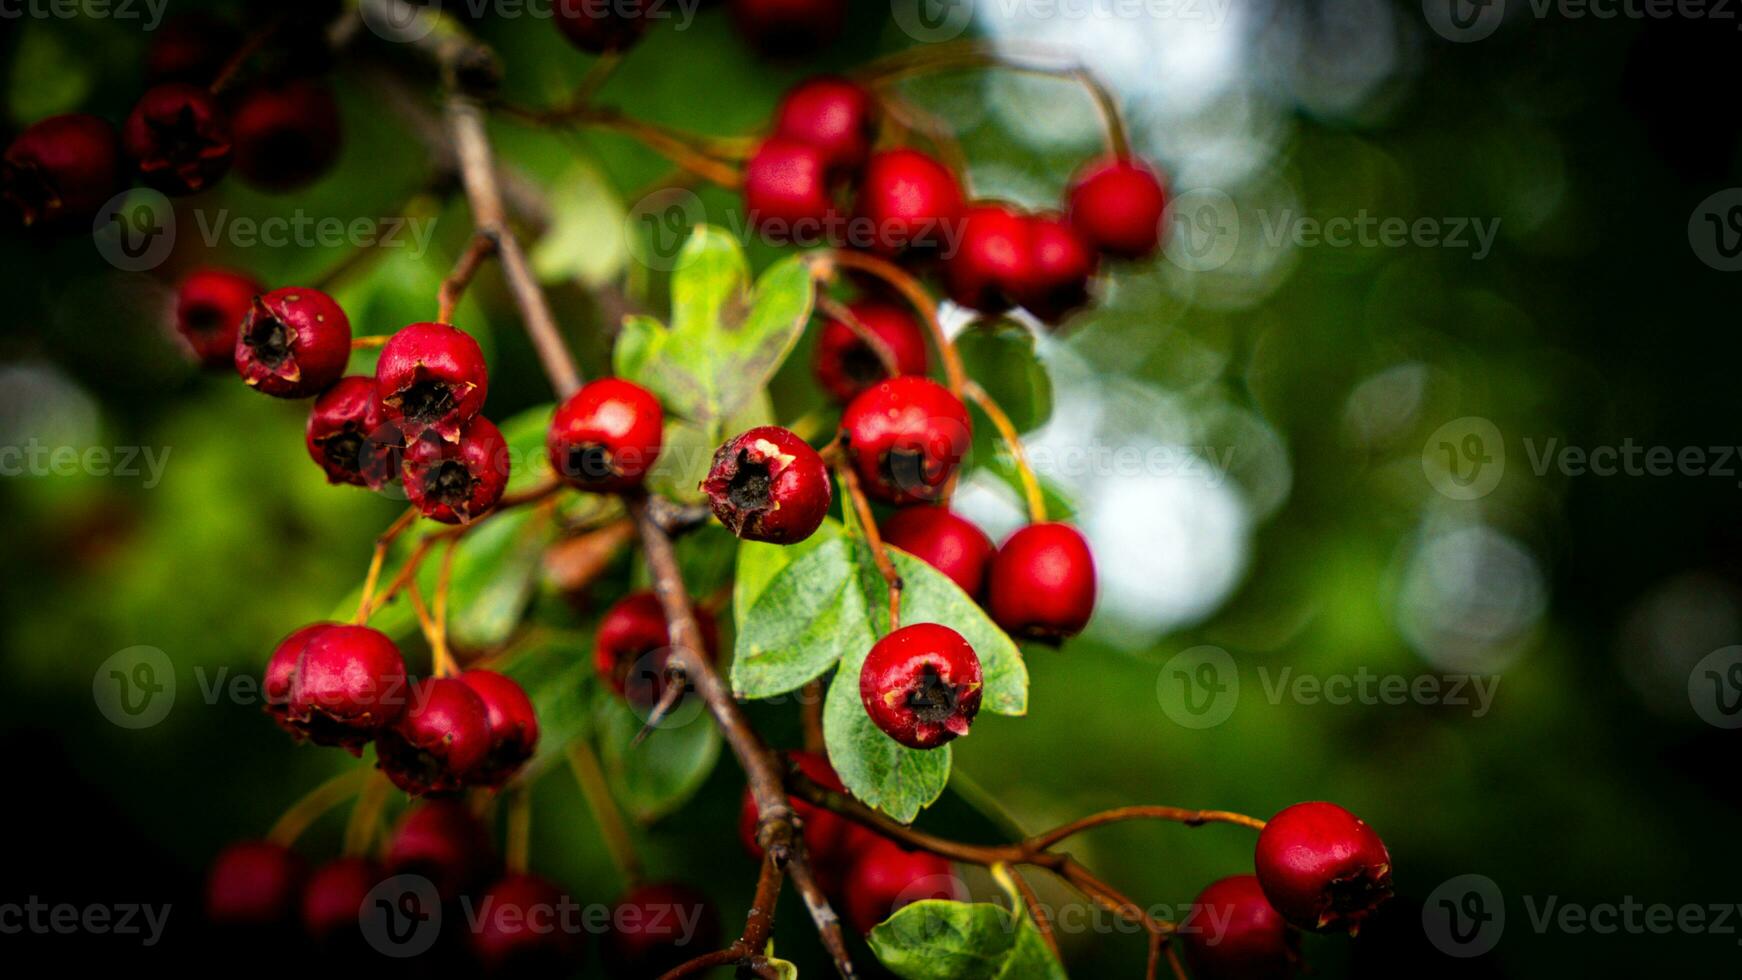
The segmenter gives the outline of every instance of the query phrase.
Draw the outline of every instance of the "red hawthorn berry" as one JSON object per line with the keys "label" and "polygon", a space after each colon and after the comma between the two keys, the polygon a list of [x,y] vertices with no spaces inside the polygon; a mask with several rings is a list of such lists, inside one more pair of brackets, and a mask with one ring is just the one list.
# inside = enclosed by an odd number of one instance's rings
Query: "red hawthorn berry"
{"label": "red hawthorn berry", "polygon": [[286,398],[305,398],[317,394],[339,380],[349,359],[352,335],[349,319],[335,301],[321,291],[305,287],[285,287],[256,298],[241,325],[234,353],[235,367],[245,383],[266,394]]}
{"label": "red hawthorn berry", "polygon": [[582,51],[594,54],[625,50],[637,43],[649,26],[647,11],[638,0],[558,0],[553,12],[558,26],[569,42]]}
{"label": "red hawthorn berry", "polygon": [[1126,259],[1141,259],[1154,253],[1160,242],[1167,198],[1161,178],[1151,166],[1139,159],[1114,159],[1093,160],[1074,177],[1067,193],[1070,222],[1090,246],[1107,256]]}
{"label": "red hawthorn berry", "polygon": [[408,707],[395,723],[378,734],[376,746],[378,766],[396,786],[413,796],[455,793],[462,789],[487,756],[493,742],[487,706],[475,691],[457,678],[437,676],[411,685]]}
{"label": "red hawthorn berry", "polygon": [[[837,893],[854,856],[874,834],[861,828],[846,818],[789,795],[788,804],[797,818],[807,853],[819,882],[825,892]],[[787,751],[786,756],[789,764],[815,783],[829,790],[845,793],[844,784],[824,755],[802,751]],[[747,852],[759,862],[765,852],[759,842],[760,812],[750,788],[746,787],[742,796],[738,828],[740,840]]]}
{"label": "red hawthorn berry", "polygon": [[1064,523],[1048,522],[1026,526],[1011,535],[993,559],[988,573],[986,606],[993,619],[1007,632],[1020,639],[1055,643],[1081,632],[1091,616],[1096,598],[1096,571],[1087,540],[1074,528]]}
{"label": "red hawthorn berry", "polygon": [[[595,639],[594,663],[598,674],[633,705],[646,708],[658,703],[665,690],[665,672],[672,650],[668,626],[662,606],[656,594],[649,590],[630,594],[613,605],[600,620]],[[719,641],[718,629],[713,617],[699,608],[693,608],[706,657],[717,662]]]}
{"label": "red hawthorn berry", "polygon": [[492,847],[488,830],[464,803],[453,799],[426,800],[409,809],[389,838],[386,860],[387,869],[394,874],[415,874],[430,880],[444,901],[473,892],[496,874],[500,862]]}
{"label": "red hawthorn berry", "polygon": [[1193,903],[1190,916],[1180,928],[1193,977],[1202,980],[1287,980],[1295,974],[1298,957],[1299,935],[1268,902],[1255,875],[1239,875],[1222,878],[1205,888]]}
{"label": "red hawthorn berry", "polygon": [[250,275],[242,272],[218,268],[203,268],[194,271],[183,280],[178,290],[175,313],[175,327],[204,367],[213,368],[233,366],[238,335],[256,297],[265,292],[264,287]]}
{"label": "red hawthorn berry", "polygon": [[498,428],[486,418],[480,416],[471,420],[463,429],[458,443],[449,443],[429,433],[410,443],[405,450],[402,477],[408,498],[426,518],[449,524],[466,524],[486,514],[501,499],[511,470],[508,447]]}
{"label": "red hawthorn berry", "polygon": [[961,221],[961,238],[954,252],[944,257],[943,272],[948,294],[958,304],[984,313],[997,314],[1009,309],[1029,286],[1034,255],[1031,221],[1015,207],[999,202],[976,202],[964,209]]}
{"label": "red hawthorn berry", "polygon": [[359,924],[361,908],[368,894],[387,877],[377,862],[361,856],[342,856],[317,867],[309,876],[301,898],[301,919],[304,929],[317,946],[332,951],[358,949],[363,939]]}
{"label": "red hawthorn berry", "polygon": [[489,751],[483,763],[473,775],[473,781],[480,784],[499,787],[515,774],[534,755],[539,737],[539,726],[532,702],[519,683],[499,673],[483,669],[470,669],[461,674],[459,679],[477,694],[486,707],[491,737]]}
{"label": "red hawthorn berry", "polygon": [[639,385],[617,378],[606,378],[586,383],[557,409],[547,439],[548,460],[554,471],[577,489],[598,493],[618,493],[638,488],[657,460],[662,447],[664,415],[656,396]]}
{"label": "red hawthorn berry", "polygon": [[251,840],[232,843],[216,857],[210,869],[205,892],[207,918],[213,923],[224,926],[266,928],[284,925],[292,922],[305,869],[302,859],[282,845],[268,841]]}
{"label": "red hawthorn berry", "polygon": [[627,980],[653,980],[681,964],[720,946],[719,914],[710,901],[693,887],[677,882],[655,882],[635,887],[612,908],[611,928],[602,941],[602,955],[610,976]]}
{"label": "red hawthorn berry", "polygon": [[472,948],[487,975],[520,977],[565,976],[573,972],[575,963],[584,949],[586,934],[579,916],[580,906],[556,885],[537,875],[514,871],[493,884],[478,903],[479,920],[470,935]]}
{"label": "red hawthorn berry", "polygon": [[977,600],[982,593],[987,569],[996,551],[990,537],[973,523],[943,507],[923,506],[904,507],[882,522],[880,529],[884,541],[926,562],[949,578],[968,595]]}
{"label": "red hawthorn berry", "polygon": [[1019,304],[1045,323],[1056,323],[1089,301],[1089,285],[1098,265],[1096,254],[1072,227],[1057,215],[1042,214],[1027,218],[1030,251],[1026,275],[1014,295]]}
{"label": "red hawthorn berry", "polygon": [[829,164],[823,149],[811,144],[772,136],[760,144],[746,163],[743,188],[743,204],[749,224],[776,244],[816,244],[828,237],[840,216],[829,186]]}
{"label": "red hawthorn berry", "polygon": [[287,720],[315,744],[341,746],[359,756],[362,746],[394,722],[406,708],[407,680],[403,656],[389,637],[369,627],[353,625],[331,625],[307,638],[292,677]]}
{"label": "red hawthorn berry", "polygon": [[847,874],[845,885],[845,915],[848,922],[862,934],[869,934],[874,927],[908,904],[927,899],[962,900],[963,891],[947,859],[928,852],[907,850],[892,841],[880,838],[860,853]]}
{"label": "red hawthorn berry", "polygon": [[9,144],[0,160],[0,198],[23,226],[57,227],[89,220],[121,187],[120,142],[114,127],[108,121],[86,114],[67,114],[45,118],[26,129]]}
{"label": "red hawthorn berry", "polygon": [[906,376],[882,381],[858,395],[845,409],[841,424],[850,458],[868,493],[885,502],[903,504],[931,500],[940,495],[971,445],[971,424],[965,405],[944,387],[924,377]]}
{"label": "red hawthorn berry", "polygon": [[472,336],[448,324],[414,323],[394,333],[382,348],[375,374],[377,394],[388,421],[396,421],[408,441],[431,431],[446,442],[458,442],[462,430],[482,409],[488,390],[488,370],[481,349]]}
{"label": "red hawthorn berry", "polygon": [[1391,862],[1383,841],[1366,823],[1342,807],[1326,802],[1304,802],[1288,807],[1271,819],[1259,836],[1255,857],[1256,876],[1269,903],[1294,926],[1315,931],[1356,931],[1364,918],[1391,896]]}
{"label": "red hawthorn berry", "polygon": [[339,623],[319,622],[298,628],[281,640],[268,660],[263,679],[264,709],[274,722],[292,734],[301,737],[303,730],[290,721],[290,698],[300,658],[309,640]]}
{"label": "red hawthorn berry", "polygon": [[[816,340],[813,359],[813,373],[818,384],[832,399],[844,404],[875,383],[890,376],[877,351],[846,322],[830,317],[825,320]],[[919,323],[905,307],[878,300],[860,300],[848,305],[847,310],[869,334],[881,342],[893,356],[900,375],[925,375],[930,367],[925,335]]]}
{"label": "red hawthorn berry", "polygon": [[835,40],[841,34],[846,14],[846,0],[730,0],[729,12],[739,33],[761,53],[774,57],[809,56]]}
{"label": "red hawthorn berry", "polygon": [[881,113],[875,97],[868,89],[848,79],[836,76],[817,76],[805,80],[788,90],[775,110],[772,131],[773,137],[811,145],[820,153],[826,170],[833,176],[844,177],[856,172],[864,165],[877,136]]}
{"label": "red hawthorn berry", "polygon": [[402,437],[397,426],[383,420],[382,408],[376,396],[376,379],[360,375],[343,378],[315,399],[305,429],[305,445],[311,458],[323,470],[330,484],[346,484],[379,489],[398,477],[401,464]]}
{"label": "red hawthorn berry", "polygon": [[342,142],[341,120],[337,103],[327,85],[307,80],[297,80],[285,84],[254,89],[242,95],[235,104],[230,117],[237,173],[252,185],[268,191],[283,192],[303,187],[325,175],[337,160]]}
{"label": "red hawthorn berry", "polygon": [[866,658],[859,677],[859,689],[863,706],[879,729],[904,746],[916,749],[932,749],[967,734],[984,695],[980,661],[971,645],[957,632],[942,625],[926,623],[902,627],[879,639]]}
{"label": "red hawthorn berry", "polygon": [[173,81],[148,89],[126,119],[122,128],[122,144],[145,183],[167,194],[190,194],[212,185],[230,166],[233,153],[233,137],[227,117],[207,89]]}
{"label": "red hawthorn berry", "polygon": [[964,204],[958,179],[942,163],[919,150],[899,148],[874,153],[867,163],[857,196],[857,215],[872,228],[871,250],[889,256],[910,250],[922,254],[934,254],[943,249],[951,233],[951,225],[961,220]]}
{"label": "red hawthorn berry", "polygon": [[714,514],[734,535],[747,540],[789,545],[810,537],[825,519],[833,496],[826,465],[819,454],[793,432],[776,426],[762,426],[747,431],[719,447],[701,488],[708,496]]}

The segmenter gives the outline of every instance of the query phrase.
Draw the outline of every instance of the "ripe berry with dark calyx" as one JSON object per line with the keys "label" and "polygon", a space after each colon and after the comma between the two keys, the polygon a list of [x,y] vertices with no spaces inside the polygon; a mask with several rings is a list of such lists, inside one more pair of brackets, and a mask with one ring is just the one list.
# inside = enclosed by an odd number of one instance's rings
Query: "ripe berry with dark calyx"
{"label": "ripe berry with dark calyx", "polygon": [[501,862],[492,847],[487,829],[464,803],[449,798],[426,801],[409,809],[389,838],[386,863],[388,870],[395,874],[416,874],[431,880],[443,900],[450,900],[481,887],[496,874]]}
{"label": "ripe berry with dark calyx", "polygon": [[978,202],[965,208],[961,221],[961,238],[954,252],[944,257],[943,271],[948,293],[957,304],[985,313],[1000,313],[1010,308],[1027,287],[1034,251],[1031,242],[1031,221],[1016,208],[999,202]]}
{"label": "ripe berry with dark calyx", "polygon": [[970,644],[956,631],[942,625],[926,623],[903,626],[877,641],[864,662],[858,682],[862,703],[878,728],[905,747],[931,750],[967,733],[980,707],[984,687],[980,660]]}
{"label": "ripe berry with dark calyx", "polygon": [[271,192],[285,192],[309,185],[327,173],[337,160],[343,140],[338,106],[329,88],[315,81],[298,80],[279,85],[255,88],[237,98],[230,117],[237,173],[250,184]]}
{"label": "ripe berry with dark calyx", "polygon": [[269,841],[249,840],[231,844],[216,857],[209,872],[205,896],[207,917],[213,924],[236,927],[273,928],[293,922],[305,870],[303,860],[283,845]]}
{"label": "ripe berry with dark calyx", "polygon": [[175,327],[205,368],[233,367],[237,340],[243,320],[247,317],[255,298],[266,291],[250,274],[219,268],[203,268],[195,271],[183,280],[178,290],[175,317]]}
{"label": "ripe berry with dark calyx", "polygon": [[[817,337],[813,357],[813,374],[820,387],[833,399],[844,404],[875,383],[890,376],[879,353],[846,322],[831,317],[826,319]],[[905,307],[879,300],[858,300],[845,308],[869,334],[880,341],[894,358],[899,375],[925,375],[929,368],[929,357],[923,328]]]}
{"label": "ripe berry with dark calyx", "polygon": [[87,221],[121,188],[121,149],[116,129],[107,121],[87,114],[66,114],[46,118],[29,127],[12,141],[0,158],[0,197],[13,219],[27,227],[64,227]]}
{"label": "ripe berry with dark calyx", "polygon": [[363,904],[370,891],[383,882],[388,876],[374,860],[360,856],[342,856],[319,866],[309,876],[300,902],[302,924],[309,937],[319,947],[330,952],[362,950],[363,938],[359,923]]}
{"label": "ripe berry with dark calyx", "polygon": [[[596,633],[594,659],[596,671],[620,695],[634,705],[645,708],[658,703],[665,690],[665,670],[672,651],[669,629],[660,600],[654,592],[644,591],[630,594],[612,606],[601,619]],[[710,661],[718,661],[718,629],[713,617],[701,609],[693,609],[703,644],[703,651]]]}
{"label": "ripe berry with dark calyx", "polygon": [[225,173],[233,160],[233,136],[227,117],[208,90],[183,83],[166,83],[147,90],[125,121],[122,130],[122,144],[145,183],[167,194],[187,194],[205,189]]}
{"label": "ripe berry with dark calyx", "polygon": [[148,83],[181,82],[197,85],[210,85],[243,41],[241,31],[228,22],[205,12],[194,12],[170,18],[153,36],[145,54],[145,76]]}
{"label": "ripe berry with dark calyx", "polygon": [[547,441],[548,458],[554,471],[577,489],[597,493],[616,493],[638,488],[659,456],[663,439],[664,414],[658,400],[645,388],[623,379],[605,378],[587,383],[565,401],[554,415]]}
{"label": "ripe berry with dark calyx", "polygon": [[487,975],[520,977],[565,976],[573,972],[574,964],[584,949],[586,933],[577,913],[580,907],[555,884],[537,875],[515,871],[495,882],[478,902],[478,921],[470,936],[472,948]]}
{"label": "ripe berry with dark calyx", "polygon": [[431,432],[448,442],[457,442],[464,427],[481,412],[488,390],[488,369],[480,347],[470,335],[448,324],[414,323],[395,332],[383,346],[376,368],[377,393],[388,420],[396,422],[408,440]]}
{"label": "ripe berry with dark calyx", "polygon": [[1391,862],[1383,841],[1366,823],[1335,803],[1305,802],[1288,807],[1271,819],[1258,837],[1254,867],[1265,897],[1285,919],[1304,930],[1356,932],[1363,919],[1391,896]]}
{"label": "ripe berry with dark calyx", "polygon": [[498,428],[486,418],[480,416],[471,420],[462,431],[459,443],[448,443],[429,432],[407,445],[401,475],[408,498],[426,518],[449,524],[466,524],[486,514],[500,499],[506,487],[510,469],[508,447]]}
{"label": "ripe berry with dark calyx", "polygon": [[810,537],[825,519],[833,496],[826,465],[819,454],[793,432],[776,426],[762,426],[746,431],[718,448],[701,488],[708,496],[714,514],[733,534],[743,539],[789,545]]}
{"label": "ripe berry with dark calyx", "polygon": [[403,714],[377,737],[378,766],[396,786],[413,796],[449,794],[460,791],[486,758],[492,742],[488,711],[482,699],[467,685],[452,677],[436,677],[412,684],[408,706]]}
{"label": "ripe berry with dark calyx", "polygon": [[866,166],[857,195],[857,215],[872,226],[871,250],[888,256],[910,250],[923,255],[935,254],[945,246],[952,231],[951,225],[961,220],[964,205],[961,188],[955,175],[933,157],[909,147],[873,153]]}
{"label": "ripe berry with dark calyx", "polygon": [[[788,803],[799,823],[807,854],[820,884],[825,892],[837,892],[854,857],[864,842],[876,836],[841,816],[789,795]],[[790,764],[813,782],[834,792],[845,793],[844,785],[824,755],[802,751],[790,751],[785,753]],[[750,789],[746,787],[742,797],[738,828],[741,842],[752,858],[761,860],[765,854],[758,840],[760,829],[760,810]]]}
{"label": "ripe berry with dark calyx", "polygon": [[339,624],[328,622],[320,622],[298,628],[280,641],[268,661],[263,678],[264,711],[280,726],[300,738],[304,732],[289,720],[291,694],[301,656],[309,640],[322,632]]}
{"label": "ripe berry with dark calyx", "polygon": [[1132,158],[1111,158],[1090,162],[1074,177],[1067,192],[1069,221],[1090,246],[1107,256],[1125,259],[1141,259],[1153,254],[1159,246],[1167,198],[1160,176],[1146,162]]}
{"label": "ripe berry with dark calyx", "polygon": [[816,76],[801,82],[786,93],[775,111],[772,135],[778,138],[807,144],[818,149],[828,173],[837,178],[850,176],[863,166],[876,139],[881,113],[875,96],[862,85],[839,76]]}
{"label": "ripe berry with dark calyx", "polygon": [[943,507],[921,505],[903,508],[881,523],[880,529],[884,542],[919,558],[948,577],[970,597],[978,599],[982,593],[987,569],[996,551],[990,538],[973,523]]}
{"label": "ripe berry with dark calyx", "polygon": [[288,721],[312,741],[321,745],[339,745],[360,756],[362,746],[394,722],[406,708],[407,680],[403,656],[390,638],[372,628],[355,625],[333,625],[308,637],[296,666],[290,689]]}
{"label": "ripe berry with dark calyx", "polygon": [[878,839],[860,853],[848,873],[844,884],[846,920],[862,934],[869,934],[874,927],[908,904],[927,899],[961,900],[964,892],[947,859],[929,852],[907,850],[887,839]]}
{"label": "ripe berry with dark calyx", "polygon": [[1019,529],[1000,548],[988,571],[986,608],[998,625],[1017,638],[1055,644],[1082,631],[1091,617],[1096,597],[1096,571],[1089,545],[1080,532],[1064,523],[1042,522]]}
{"label": "ripe berry with dark calyx", "polygon": [[500,786],[515,774],[535,753],[539,737],[539,726],[531,700],[519,683],[501,674],[486,669],[471,669],[461,674],[459,680],[480,697],[487,711],[490,733],[490,747],[484,761],[473,773],[472,782],[482,785]]}
{"label": "ripe berry with dark calyx", "polygon": [[595,54],[624,50],[634,45],[649,27],[647,13],[642,4],[633,0],[558,0],[553,10],[557,25],[567,39],[580,50]]}
{"label": "ripe berry with dark calyx", "polygon": [[730,0],[730,15],[740,34],[761,53],[775,57],[810,55],[835,40],[841,34],[846,14],[846,0]]}
{"label": "ripe berry with dark calyx", "polygon": [[266,394],[286,398],[305,398],[320,393],[340,378],[350,357],[351,325],[343,310],[325,292],[305,287],[285,287],[256,298],[241,326],[234,353],[235,367],[245,383]]}
{"label": "ripe berry with dark calyx", "polygon": [[1019,304],[1045,323],[1056,323],[1089,301],[1089,284],[1098,264],[1094,251],[1068,223],[1056,215],[1036,215],[1027,219],[1029,231],[1029,257],[1026,276],[1014,294]]}
{"label": "ripe berry with dark calyx", "polygon": [[367,376],[350,376],[342,379],[315,399],[305,429],[305,445],[311,458],[325,473],[329,483],[353,485],[379,489],[399,477],[403,440],[396,425],[385,421],[376,393],[375,379]]}
{"label": "ripe berry with dark calyx", "polygon": [[824,149],[811,144],[775,137],[761,142],[747,162],[744,170],[743,201],[748,223],[776,244],[802,245],[823,243],[837,224],[839,210],[831,193],[829,165]]}
{"label": "ripe berry with dark calyx", "polygon": [[886,502],[900,504],[928,501],[939,497],[971,445],[971,424],[965,405],[947,389],[925,377],[907,376],[880,382],[857,396],[844,410],[841,425],[850,459],[870,495]]}
{"label": "ripe berry with dark calyx", "polygon": [[1189,917],[1179,927],[1193,976],[1199,980],[1287,980],[1295,974],[1298,958],[1299,935],[1268,902],[1255,875],[1239,875],[1223,878],[1206,887],[1194,901]]}
{"label": "ripe berry with dark calyx", "polygon": [[612,928],[603,939],[602,954],[610,976],[624,980],[654,980],[681,964],[718,947],[720,940],[719,914],[707,897],[688,885],[676,882],[655,882],[637,886],[615,904],[611,917]]}

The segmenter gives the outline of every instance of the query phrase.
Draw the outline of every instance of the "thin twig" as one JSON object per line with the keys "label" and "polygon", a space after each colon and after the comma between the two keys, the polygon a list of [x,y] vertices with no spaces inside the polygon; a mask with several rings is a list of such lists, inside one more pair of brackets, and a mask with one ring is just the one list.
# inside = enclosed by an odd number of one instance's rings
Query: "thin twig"
{"label": "thin twig", "polygon": [[419,517],[419,510],[414,507],[408,509],[376,539],[370,563],[353,623],[360,625],[366,623],[372,611],[373,597],[388,552],[395,540],[407,530]]}
{"label": "thin twig", "polygon": [[1034,922],[1038,931],[1055,958],[1059,957],[1060,953],[1053,930],[1049,915],[1044,914],[1038,896],[1017,868],[1008,866],[1007,871],[1028,910],[1030,919]]}
{"label": "thin twig", "polygon": [[888,586],[889,632],[900,629],[901,598],[904,587],[904,582],[882,538],[857,473],[849,462],[841,462],[836,467],[838,478],[844,487],[856,514],[866,542],[871,549],[875,565]]}
{"label": "thin twig", "polygon": [[529,861],[532,812],[530,786],[523,782],[511,791],[508,801],[504,855],[505,866],[510,872],[523,873],[527,870]]}
{"label": "thin twig", "polygon": [[268,840],[288,847],[321,815],[356,794],[370,773],[368,768],[357,765],[323,782],[294,803],[280,816],[266,835]]}
{"label": "thin twig", "polygon": [[1243,826],[1256,830],[1264,829],[1266,821],[1240,813],[1218,810],[1198,810],[1167,806],[1129,806],[1093,814],[1031,838],[1025,844],[1033,850],[1047,850],[1066,839],[1087,830],[1113,823],[1137,820],[1156,820],[1176,822],[1192,827],[1213,823],[1225,823]]}
{"label": "thin twig", "polygon": [[475,232],[450,273],[443,281],[438,292],[438,308],[436,323],[451,324],[454,311],[468,287],[485,260],[496,252],[496,241],[481,231]]}
{"label": "thin twig", "polygon": [[590,743],[582,736],[569,741],[567,756],[571,771],[598,824],[602,838],[627,887],[631,889],[643,879],[643,870],[627,825],[611,793],[600,763]]}
{"label": "thin twig", "polygon": [[963,393],[980,407],[991,421],[1011,454],[1023,487],[1031,523],[1041,523],[1048,520],[1044,494],[1033,470],[1018,432],[1010,418],[982,386],[971,379],[964,384]]}
{"label": "thin twig", "polygon": [[936,303],[924,286],[913,276],[889,261],[867,253],[841,249],[810,258],[818,277],[832,279],[836,266],[856,269],[880,279],[901,294],[920,316],[930,333],[944,367],[950,390],[960,399],[966,376],[957,348],[942,328]]}
{"label": "thin twig", "polygon": [[875,333],[846,306],[828,295],[819,287],[816,296],[816,306],[824,314],[848,327],[877,357],[887,376],[896,377],[902,374],[897,356],[887,343]]}

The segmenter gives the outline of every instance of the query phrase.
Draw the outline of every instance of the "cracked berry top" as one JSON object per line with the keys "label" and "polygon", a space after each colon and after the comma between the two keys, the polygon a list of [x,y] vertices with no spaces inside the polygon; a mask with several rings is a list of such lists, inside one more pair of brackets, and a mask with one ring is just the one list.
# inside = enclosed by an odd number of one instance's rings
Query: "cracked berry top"
{"label": "cracked berry top", "polygon": [[488,390],[488,370],[480,347],[470,335],[448,324],[426,323],[412,324],[394,333],[382,348],[375,375],[377,394],[387,419],[398,423],[407,440],[432,432],[447,442],[458,442],[462,428],[481,412]]}
{"label": "cracked berry top", "polygon": [[306,287],[285,287],[256,298],[240,327],[233,362],[245,383],[266,394],[286,398],[306,398],[317,394],[339,380],[349,360],[352,335],[349,319],[336,302],[324,292]]}
{"label": "cracked berry top", "polygon": [[981,664],[974,650],[960,634],[946,626],[928,623],[906,626],[887,635],[875,644],[863,664],[859,679],[860,697],[873,722],[886,734],[903,745],[918,749],[934,748],[966,734],[980,706],[983,690]]}
{"label": "cracked berry top", "polygon": [[366,376],[350,376],[342,379],[320,395],[313,404],[305,430],[305,446],[310,456],[322,469],[330,483],[355,485],[378,489],[398,478],[403,439],[397,426],[383,420],[374,380]]}
{"label": "cracked berry top", "polygon": [[809,537],[820,525],[828,511],[833,494],[825,463],[817,452],[791,431],[773,425],[751,429],[719,447],[701,489],[708,495],[714,515],[740,539],[789,545]]}
{"label": "cracked berry top", "polygon": [[605,378],[586,383],[557,409],[548,435],[547,448],[551,468],[566,481],[579,489],[600,493],[618,493],[639,487],[659,456],[663,440],[664,411],[653,394],[635,383],[616,378]]}
{"label": "cracked berry top", "polygon": [[409,500],[427,518],[449,524],[466,524],[482,516],[493,508],[504,492],[510,472],[510,459],[507,445],[498,428],[486,418],[479,416],[467,424],[457,444],[443,441],[430,432],[407,445],[402,468],[402,479]]}
{"label": "cracked berry top", "polygon": [[42,119],[18,135],[0,158],[0,200],[26,227],[68,225],[90,219],[121,186],[121,147],[115,128],[107,121],[88,114],[66,114]]}
{"label": "cracked berry top", "polygon": [[949,390],[925,377],[906,376],[882,381],[857,396],[844,411],[841,424],[849,456],[868,493],[885,502],[903,504],[938,499],[971,445],[971,424],[966,407]]}
{"label": "cracked berry top", "polygon": [[217,180],[230,166],[233,150],[232,132],[224,112],[206,89],[182,83],[166,83],[147,90],[123,124],[122,143],[145,183],[168,194],[185,194],[203,190]]}

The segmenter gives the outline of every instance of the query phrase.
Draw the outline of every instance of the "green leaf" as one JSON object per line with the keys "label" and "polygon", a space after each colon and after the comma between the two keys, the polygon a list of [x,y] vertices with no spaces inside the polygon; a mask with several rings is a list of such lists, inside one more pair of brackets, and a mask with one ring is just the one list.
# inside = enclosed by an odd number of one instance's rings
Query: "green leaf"
{"label": "green leaf", "polygon": [[548,514],[524,508],[493,515],[461,538],[456,548],[450,587],[450,634],[460,646],[474,648],[494,647],[506,642],[522,619],[534,594],[543,554],[555,537],[556,529]]}
{"label": "green leaf", "polygon": [[629,255],[623,229],[626,212],[622,203],[598,168],[577,160],[561,178],[549,186],[553,188],[548,199],[553,218],[550,228],[530,252],[534,272],[546,283],[573,279],[590,288],[615,280],[621,273]]}
{"label": "green leaf", "polygon": [[875,642],[859,582],[859,573],[849,541],[837,537],[816,547],[778,571],[763,591],[752,615],[738,635],[731,672],[732,688],[742,698],[765,698],[795,690],[821,676],[839,660]]}
{"label": "green leaf", "polygon": [[616,799],[635,819],[648,823],[681,808],[701,787],[717,763],[722,743],[718,730],[705,714],[698,698],[691,698],[682,703],[664,723],[638,746],[632,744],[645,720],[621,698],[601,686],[595,710],[601,760]]}
{"label": "green leaf", "polygon": [[[1028,432],[1044,424],[1050,416],[1052,408],[1052,386],[1049,376],[1035,354],[1035,336],[1026,328],[1010,320],[1000,319],[964,331],[958,338],[956,346],[968,375],[980,384],[1009,417],[1019,432]],[[975,426],[976,432],[988,431],[994,440],[998,437],[989,423]]]}
{"label": "green leaf", "polygon": [[777,980],[797,980],[799,975],[796,965],[790,962],[776,958],[770,953],[767,958],[767,963],[774,969]]}
{"label": "green leaf", "polygon": [[545,447],[549,429],[556,407],[554,403],[548,403],[523,410],[500,424],[499,428],[508,447],[511,466],[506,491],[510,493],[522,492],[540,486],[553,476]]}
{"label": "green leaf", "polygon": [[1014,913],[996,904],[927,900],[907,905],[871,931],[868,942],[883,965],[906,980],[1064,980],[1067,976],[1025,911]]}
{"label": "green leaf", "polygon": [[598,684],[591,662],[592,637],[587,633],[550,631],[537,634],[524,645],[484,665],[518,681],[532,701],[540,729],[539,745],[521,779],[533,779],[553,766],[561,766],[566,748],[573,738],[590,736]]}

